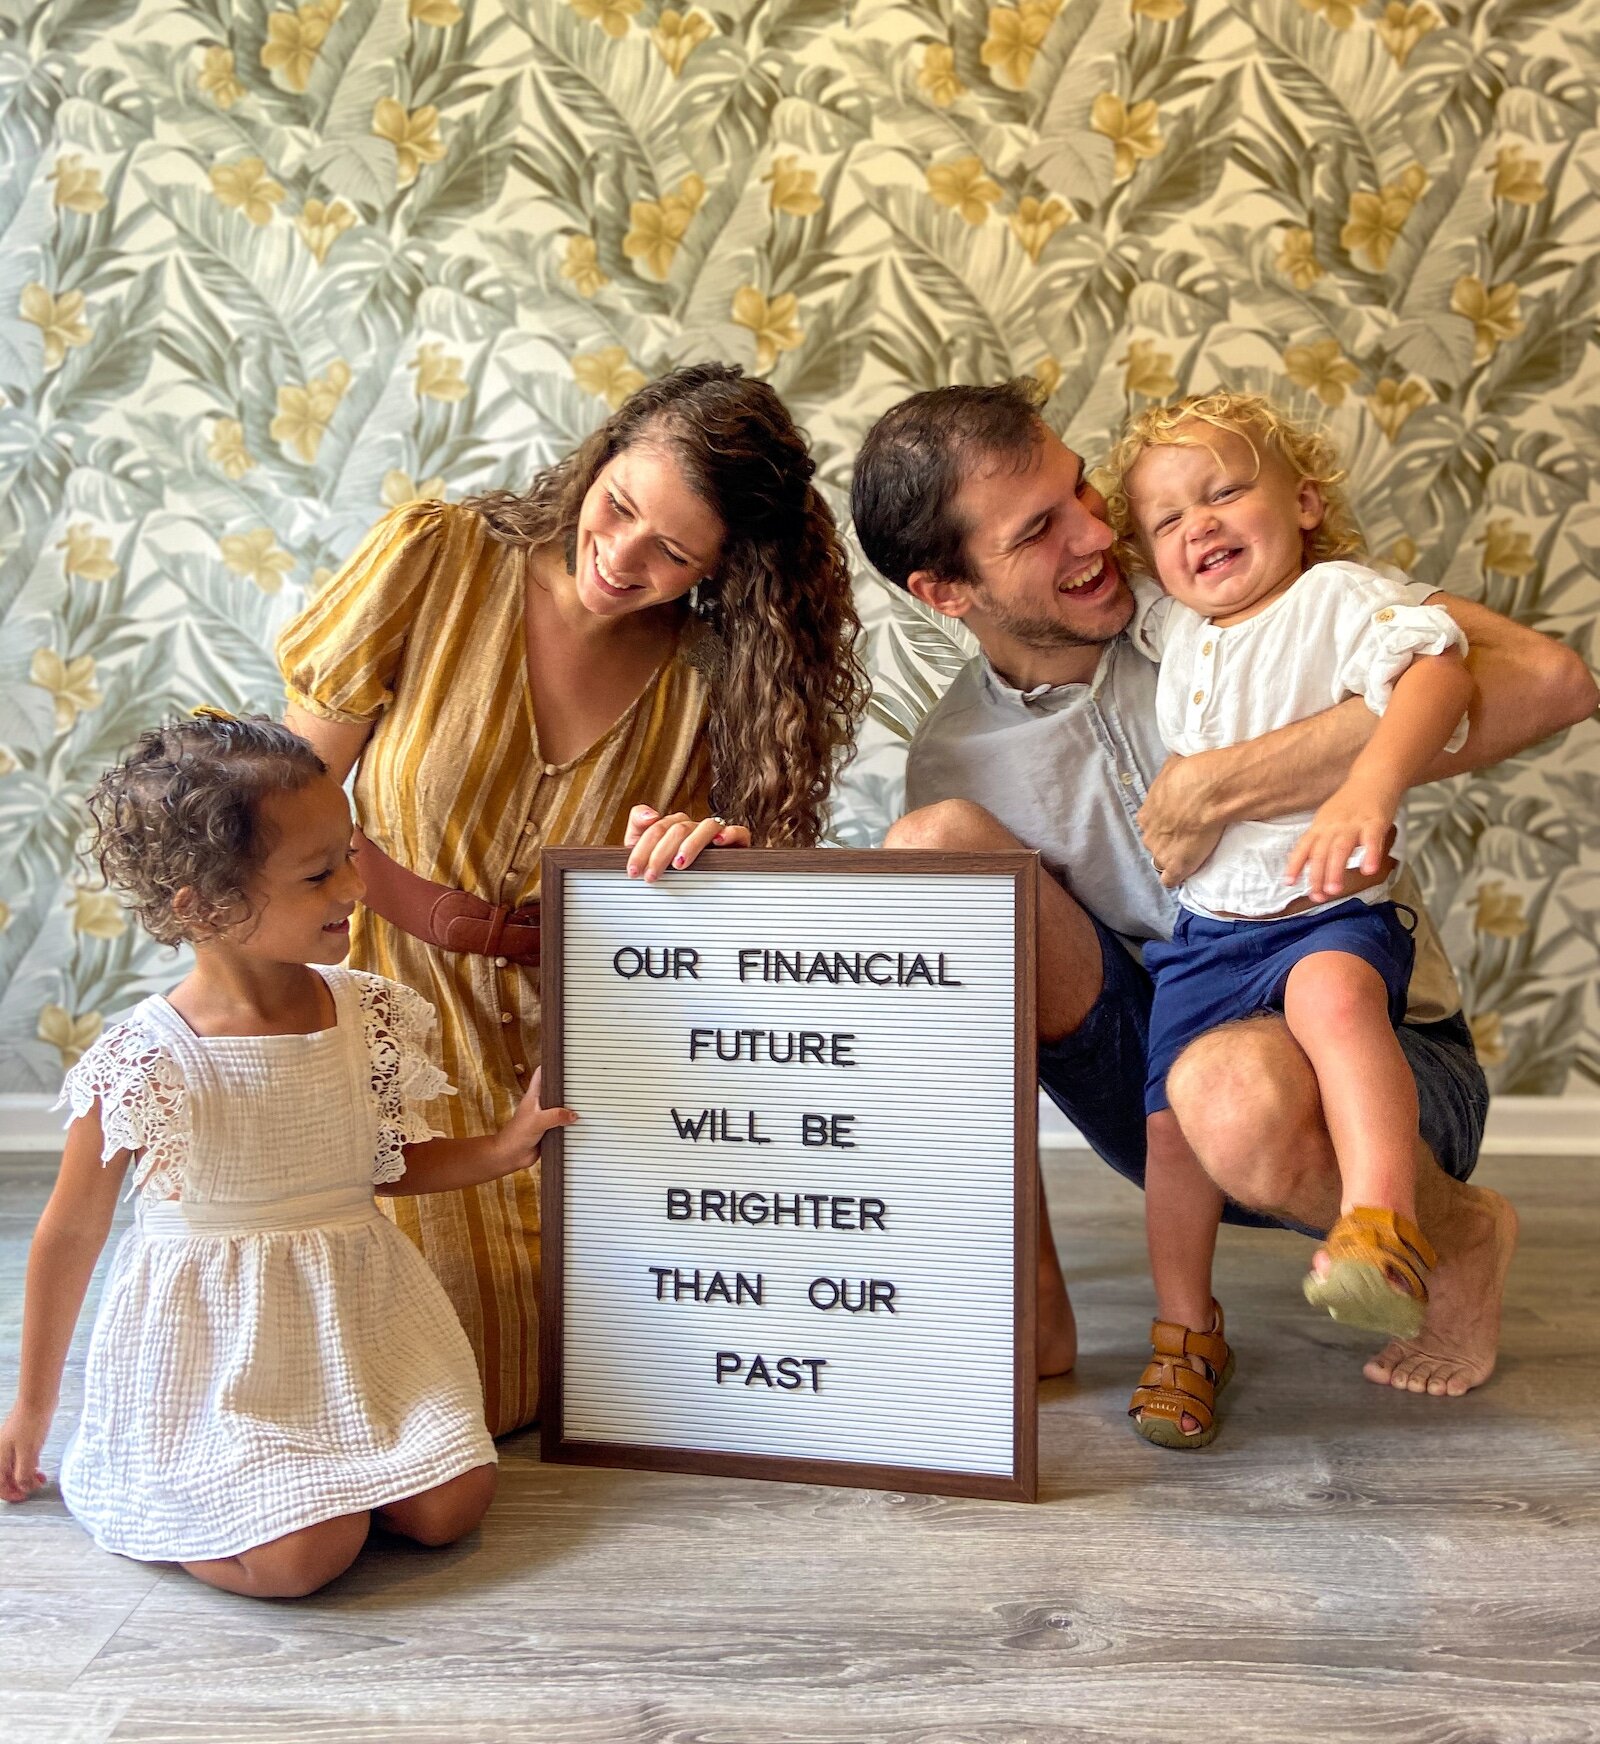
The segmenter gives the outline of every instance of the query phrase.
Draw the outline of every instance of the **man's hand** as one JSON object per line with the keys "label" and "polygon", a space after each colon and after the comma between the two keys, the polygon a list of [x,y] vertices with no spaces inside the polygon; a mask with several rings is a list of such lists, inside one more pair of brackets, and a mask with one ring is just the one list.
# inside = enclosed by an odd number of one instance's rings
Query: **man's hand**
{"label": "man's hand", "polygon": [[1229,820],[1219,814],[1213,802],[1209,784],[1210,752],[1188,757],[1171,754],[1156,777],[1137,816],[1140,833],[1166,887],[1176,887],[1208,861]]}

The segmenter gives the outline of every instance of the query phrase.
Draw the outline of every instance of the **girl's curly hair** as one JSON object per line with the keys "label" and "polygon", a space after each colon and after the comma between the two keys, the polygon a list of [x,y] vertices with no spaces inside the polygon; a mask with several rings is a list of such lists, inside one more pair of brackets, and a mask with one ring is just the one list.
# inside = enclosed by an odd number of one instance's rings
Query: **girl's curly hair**
{"label": "girl's curly hair", "polygon": [[[270,793],[299,791],[328,769],[307,741],[265,716],[241,718],[208,712],[145,731],[128,757],[104,774],[85,802],[94,824],[88,852],[108,885],[119,890],[145,929],[161,943],[174,945],[250,917],[248,885],[274,844],[259,817],[260,802]],[[180,917],[174,901],[185,888],[191,893]]]}
{"label": "girl's curly hair", "polygon": [[829,507],[812,481],[815,468],[804,437],[771,387],[728,364],[704,363],[679,369],[639,389],[567,458],[537,476],[525,494],[499,490],[471,500],[500,540],[521,546],[561,545],[570,569],[575,563],[580,505],[605,464],[638,441],[661,444],[681,467],[692,490],[720,517],[726,531],[717,572],[698,586],[694,609],[717,635],[722,649],[708,709],[713,810],[748,827],[757,846],[813,846],[822,836],[831,781],[851,756],[869,692],[857,649],[861,626],[854,606],[849,565]]}
{"label": "girl's curly hair", "polygon": [[1262,446],[1281,460],[1299,480],[1317,484],[1326,507],[1320,525],[1303,533],[1303,561],[1306,566],[1359,553],[1365,546],[1343,485],[1346,476],[1331,441],[1320,431],[1298,425],[1263,396],[1221,389],[1145,410],[1128,421],[1103,469],[1110,479],[1105,494],[1112,525],[1118,536],[1118,558],[1136,571],[1147,570],[1148,564],[1138,546],[1136,525],[1126,488],[1127,475],[1140,454],[1154,446],[1206,446],[1204,436],[1183,427],[1200,423],[1244,437],[1256,454],[1259,468]]}

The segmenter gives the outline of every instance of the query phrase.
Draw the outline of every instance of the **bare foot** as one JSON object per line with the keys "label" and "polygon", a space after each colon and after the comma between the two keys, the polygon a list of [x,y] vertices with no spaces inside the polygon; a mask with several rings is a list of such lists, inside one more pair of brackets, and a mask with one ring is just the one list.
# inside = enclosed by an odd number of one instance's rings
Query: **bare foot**
{"label": "bare foot", "polygon": [[1392,1341],[1364,1364],[1364,1376],[1378,1384],[1435,1396],[1459,1396],[1486,1382],[1496,1363],[1504,1283],[1517,1240],[1518,1219],[1510,1202],[1491,1190],[1461,1185],[1452,1194],[1449,1215],[1433,1233],[1440,1259],[1429,1280],[1430,1306],[1418,1337]]}
{"label": "bare foot", "polygon": [[1077,1335],[1074,1314],[1059,1267],[1041,1265],[1036,1305],[1037,1327],[1036,1341],[1039,1378],[1043,1379],[1065,1374],[1074,1367],[1077,1351]]}

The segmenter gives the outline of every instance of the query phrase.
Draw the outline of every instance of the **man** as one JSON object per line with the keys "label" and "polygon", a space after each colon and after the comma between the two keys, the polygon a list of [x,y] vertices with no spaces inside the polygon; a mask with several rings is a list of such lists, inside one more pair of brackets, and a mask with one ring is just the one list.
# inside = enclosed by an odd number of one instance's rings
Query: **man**
{"label": "man", "polygon": [[[1156,669],[1125,636],[1135,600],[1112,554],[1113,533],[1081,459],[1041,422],[1030,383],[922,392],[890,409],[868,433],[853,474],[854,523],[865,554],[889,580],[973,632],[981,649],[922,723],[908,754],[907,815],[889,830],[886,847],[979,851],[1023,846],[1040,852],[1039,1063],[1041,1084],[1111,1166],[1141,1184],[1148,1146],[1189,1144],[1230,1201],[1228,1221],[1325,1231],[1339,1214],[1339,1178],[1311,1066],[1278,1017],[1265,1015],[1200,1038],[1180,1058],[1167,1079],[1172,1110],[1146,1126],[1142,1111],[1150,980],[1128,947],[1171,933],[1174,886],[1203,863],[1228,823],[1315,808],[1338,786],[1376,721],[1360,698],[1250,743],[1189,758],[1167,757],[1155,724]],[[1516,1239],[1516,1214],[1499,1194],[1470,1186],[1488,1099],[1452,974],[1407,871],[1394,894],[1418,910],[1417,960],[1401,1042],[1417,1083],[1420,1112],[1418,1219],[1438,1253],[1427,1319],[1417,1339],[1393,1341],[1365,1364],[1372,1381],[1434,1395],[1461,1395],[1494,1369],[1504,1280]],[[1438,758],[1434,779],[1492,764],[1583,718],[1596,707],[1596,685],[1573,652],[1472,603],[1440,596],[1471,642],[1471,732],[1461,751]],[[1075,1361],[1076,1331],[1046,1221],[1041,1218],[1040,1373],[1063,1373]]]}

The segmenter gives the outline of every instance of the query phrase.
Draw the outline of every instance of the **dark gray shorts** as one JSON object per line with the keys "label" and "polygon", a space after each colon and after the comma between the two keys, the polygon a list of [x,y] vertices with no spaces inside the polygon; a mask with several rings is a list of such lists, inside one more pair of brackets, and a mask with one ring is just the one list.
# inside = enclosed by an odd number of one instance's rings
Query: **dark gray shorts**
{"label": "dark gray shorts", "polygon": [[[1103,990],[1077,1031],[1038,1050],[1040,1085],[1102,1158],[1121,1175],[1143,1188],[1145,1166],[1144,1092],[1148,1073],[1149,1022],[1153,983],[1115,934],[1095,920],[1104,966]],[[1403,1023],[1395,1030],[1417,1085],[1421,1134],[1442,1169],[1458,1180],[1467,1180],[1477,1163],[1490,1097],[1465,1018],[1459,1013],[1435,1023]],[[1223,1221],[1254,1227],[1299,1227],[1229,1202]]]}

